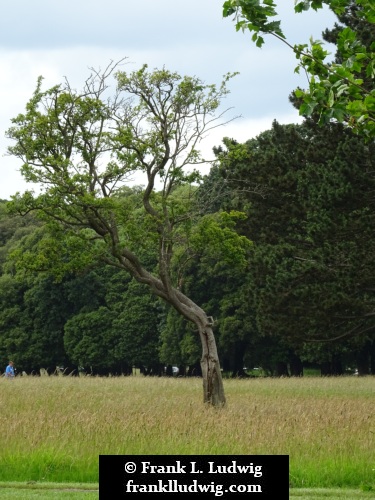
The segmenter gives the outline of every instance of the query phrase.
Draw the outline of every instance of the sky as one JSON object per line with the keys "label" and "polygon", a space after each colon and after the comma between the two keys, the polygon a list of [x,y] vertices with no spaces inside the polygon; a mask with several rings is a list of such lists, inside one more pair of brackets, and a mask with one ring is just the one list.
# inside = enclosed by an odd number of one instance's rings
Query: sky
{"label": "sky", "polygon": [[[225,126],[215,129],[200,146],[206,158],[213,158],[212,147],[220,145],[224,136],[243,142],[270,128],[273,120],[283,123],[299,123],[301,119],[288,100],[289,94],[298,86],[307,88],[306,76],[293,73],[297,62],[291,50],[278,40],[268,36],[261,50],[252,43],[250,33],[236,32],[233,19],[221,17],[223,0],[135,0],[66,0],[59,2],[52,0],[11,0],[2,10],[0,21],[0,199],[9,199],[13,194],[33,188],[24,182],[19,171],[20,161],[7,155],[7,148],[13,144],[6,136],[6,131],[11,125],[11,119],[24,111],[26,103],[35,89],[38,76],[43,76],[45,89],[62,82],[66,78],[79,89],[90,73],[90,68],[103,69],[111,62],[127,57],[126,71],[137,70],[145,63],[152,69],[165,67],[182,75],[197,76],[208,84],[220,84],[223,75],[229,72],[240,72],[229,84],[230,93],[223,104],[227,119],[239,116]],[[311,10],[302,14],[293,13],[294,0],[279,0],[278,12],[289,43],[307,43],[310,37],[320,40],[323,29],[333,26],[336,19],[330,11],[324,10],[317,13]]]}

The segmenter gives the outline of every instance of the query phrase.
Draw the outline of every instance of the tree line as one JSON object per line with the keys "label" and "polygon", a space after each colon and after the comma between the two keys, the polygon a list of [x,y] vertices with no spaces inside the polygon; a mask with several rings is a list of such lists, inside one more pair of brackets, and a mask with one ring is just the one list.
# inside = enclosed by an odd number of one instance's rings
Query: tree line
{"label": "tree line", "polygon": [[[337,123],[320,128],[311,119],[300,125],[280,125],[275,121],[271,129],[241,145],[228,137],[216,151],[217,162],[200,184],[192,189],[202,208],[200,219],[195,222],[195,243],[174,256],[173,268],[179,288],[202,306],[214,320],[222,369],[232,376],[246,376],[246,368],[261,367],[268,375],[302,375],[304,366],[318,366],[323,374],[341,374],[350,369],[363,374],[375,373],[374,300],[374,216],[373,209],[375,188],[374,147]],[[50,249],[50,229],[31,215],[21,218],[8,214],[4,200],[1,204],[1,255],[2,273],[0,278],[1,356],[4,361],[10,356],[27,372],[38,371],[40,367],[79,366],[92,373],[131,373],[133,366],[142,367],[144,373],[162,374],[165,366],[180,366],[180,375],[188,371],[199,374],[200,348],[196,333],[183,318],[120,269],[90,263],[77,271],[70,270],[57,280],[49,271],[33,273],[36,251],[42,261]],[[225,249],[222,242],[211,247],[206,243],[216,229],[211,220],[230,213],[237,234],[248,238],[245,267],[235,262],[236,246],[231,247],[228,232]],[[158,266],[154,249],[144,249],[143,259],[153,266]],[[139,189],[133,187],[124,197]]]}

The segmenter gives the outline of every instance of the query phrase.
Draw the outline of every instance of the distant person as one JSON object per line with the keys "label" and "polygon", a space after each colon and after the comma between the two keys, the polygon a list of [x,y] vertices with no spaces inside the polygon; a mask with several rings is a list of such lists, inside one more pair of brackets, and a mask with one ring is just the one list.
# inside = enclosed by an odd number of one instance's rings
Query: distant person
{"label": "distant person", "polygon": [[5,373],[5,377],[11,379],[15,377],[14,365],[13,361],[9,361],[9,363],[7,367],[6,368]]}

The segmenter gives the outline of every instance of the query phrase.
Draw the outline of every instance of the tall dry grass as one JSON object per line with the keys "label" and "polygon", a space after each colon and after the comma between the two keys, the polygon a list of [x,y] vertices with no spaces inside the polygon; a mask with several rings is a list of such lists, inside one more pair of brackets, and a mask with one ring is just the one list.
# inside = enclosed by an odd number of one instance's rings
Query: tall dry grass
{"label": "tall dry grass", "polygon": [[285,454],[290,455],[290,477],[292,487],[354,487],[375,485],[375,377],[224,380],[228,404],[226,408],[219,410],[204,406],[202,402],[202,383],[201,379],[125,377],[114,378],[68,377],[21,377],[14,380],[0,380],[0,480],[98,481],[98,454],[220,455]]}

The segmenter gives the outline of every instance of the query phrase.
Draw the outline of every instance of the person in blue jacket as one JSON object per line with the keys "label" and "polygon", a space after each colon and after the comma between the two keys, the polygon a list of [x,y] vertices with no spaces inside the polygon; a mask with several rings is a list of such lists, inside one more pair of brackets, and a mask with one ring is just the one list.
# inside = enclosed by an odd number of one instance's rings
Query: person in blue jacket
{"label": "person in blue jacket", "polygon": [[5,377],[8,378],[14,378],[15,374],[14,368],[13,364],[14,365],[13,361],[9,361],[9,363],[7,367],[6,368],[5,373]]}

